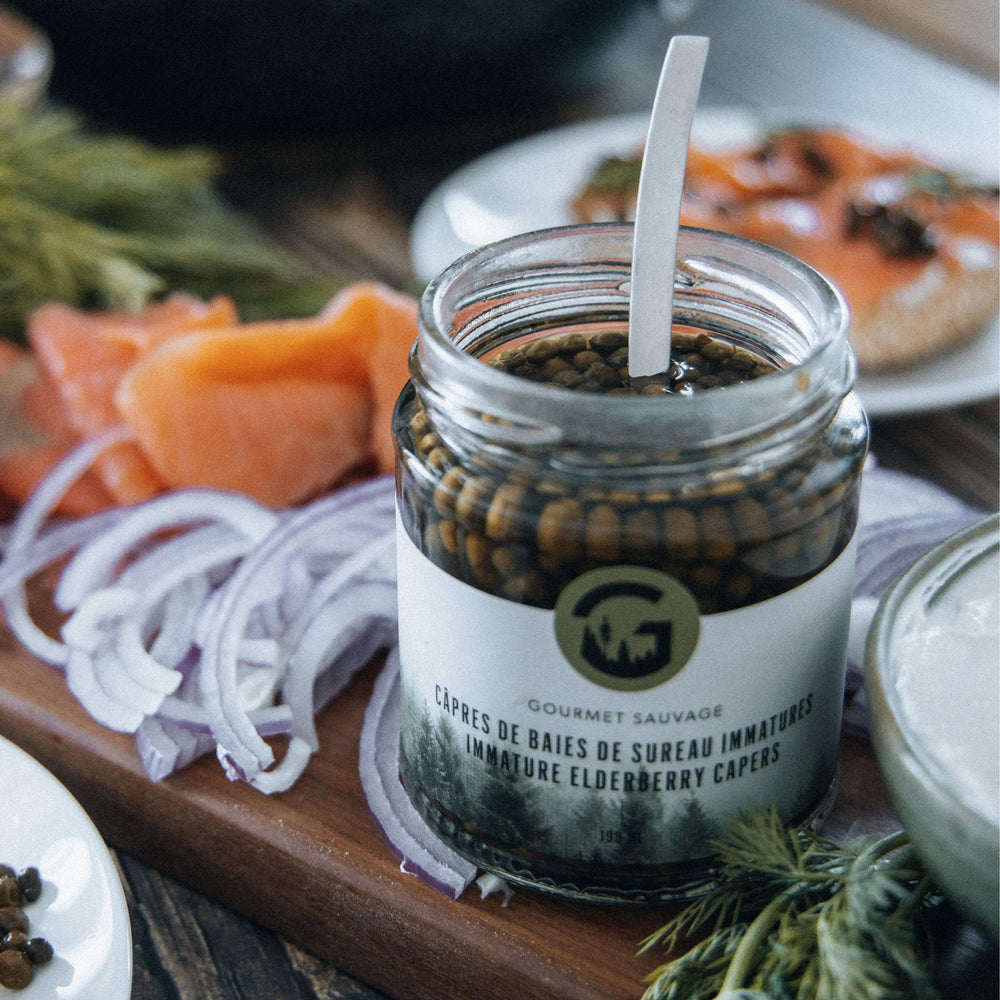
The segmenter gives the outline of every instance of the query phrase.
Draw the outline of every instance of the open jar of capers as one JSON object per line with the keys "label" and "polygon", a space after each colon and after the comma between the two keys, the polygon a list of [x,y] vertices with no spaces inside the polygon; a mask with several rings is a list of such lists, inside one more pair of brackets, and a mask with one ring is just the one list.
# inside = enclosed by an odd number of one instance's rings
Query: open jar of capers
{"label": "open jar of capers", "polygon": [[789,822],[815,817],[828,806],[835,780],[860,474],[867,446],[867,421],[851,389],[854,376],[844,301],[826,280],[799,261],[759,244],[713,232],[681,229],[669,371],[633,379],[627,365],[631,226],[593,225],[538,232],[486,247],[454,263],[424,292],[410,381],[397,403],[400,646],[402,705],[401,776],[411,800],[441,837],[478,864],[516,883],[591,900],[664,900],[695,894],[712,881],[711,841],[732,813],[773,804]]}

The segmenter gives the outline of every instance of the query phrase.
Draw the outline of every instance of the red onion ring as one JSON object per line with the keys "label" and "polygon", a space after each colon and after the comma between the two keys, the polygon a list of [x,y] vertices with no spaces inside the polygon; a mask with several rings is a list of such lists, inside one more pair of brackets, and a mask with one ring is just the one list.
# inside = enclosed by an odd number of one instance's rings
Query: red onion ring
{"label": "red onion ring", "polygon": [[[130,431],[117,426],[81,444],[66,455],[43,479],[27,501],[23,504],[11,525],[5,541],[3,564],[30,546],[65,493],[104,450],[131,438]],[[12,633],[36,657],[54,665],[64,666],[67,656],[66,648],[35,625],[28,612],[24,577],[18,582],[5,585],[0,600]]]}
{"label": "red onion ring", "polygon": [[251,543],[259,542],[272,531],[278,519],[272,512],[242,495],[209,490],[193,489],[164,494],[132,508],[129,515],[82,547],[67,566],[60,578],[54,597],[55,605],[64,611],[74,608],[83,595],[107,583],[116,576],[122,560],[141,543],[160,532],[207,521],[229,525]]}
{"label": "red onion ring", "polygon": [[412,805],[398,777],[400,717],[398,648],[393,647],[377,679],[364,716],[361,735],[359,772],[369,811],[392,852],[400,861],[400,871],[418,876],[434,889],[456,900],[476,876],[478,868],[441,842]]}
{"label": "red onion ring", "polygon": [[[137,748],[151,778],[158,780],[212,748],[231,776],[248,779],[268,793],[287,789],[301,773],[316,745],[313,716],[379,649],[395,643],[394,485],[390,476],[354,485],[297,510],[273,512],[242,495],[195,489],[165,494],[136,506],[46,528],[45,523],[62,495],[103,450],[129,436],[118,428],[73,450],[42,482],[4,536],[5,549],[0,564],[0,593],[13,633],[31,652],[66,671],[69,689],[97,721],[115,730],[136,733]],[[69,613],[57,641],[30,619],[25,599],[25,582],[52,562],[70,556],[54,591],[56,607]],[[265,739],[281,735],[290,741],[280,764],[267,771],[274,757]]]}
{"label": "red onion ring", "polygon": [[365,556],[352,556],[364,542],[395,529],[386,523],[385,513],[394,511],[394,488],[390,477],[381,477],[335,492],[287,516],[240,564],[218,592],[209,616],[202,620],[197,633],[202,644],[201,695],[211,714],[218,746],[217,755],[228,775],[250,781],[274,763],[274,753],[255,730],[235,694],[239,641],[246,632],[254,608],[281,597],[284,569],[298,554],[334,541],[334,550],[346,551],[350,568],[340,573],[343,583],[366,564]]}

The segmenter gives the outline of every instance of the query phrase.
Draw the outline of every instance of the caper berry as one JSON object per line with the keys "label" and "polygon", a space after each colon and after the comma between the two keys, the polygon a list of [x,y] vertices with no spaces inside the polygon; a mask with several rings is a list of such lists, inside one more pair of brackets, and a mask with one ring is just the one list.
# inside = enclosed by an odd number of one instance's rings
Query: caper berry
{"label": "caper berry", "polygon": [[34,966],[50,962],[53,957],[53,947],[44,937],[28,937],[29,922],[21,904],[37,901],[42,891],[42,881],[38,868],[28,867],[18,875],[10,865],[0,864],[0,889],[5,903],[0,908],[0,986],[8,990],[22,990],[31,983]]}
{"label": "caper berry", "polygon": [[20,907],[14,906],[0,907],[0,932],[5,934],[12,931],[20,931],[27,932],[29,924],[26,916],[24,912]]}
{"label": "caper berry", "polygon": [[46,964],[52,960],[54,956],[54,951],[51,944],[44,938],[40,937],[33,937],[28,939],[23,949],[25,954],[34,966]]}
{"label": "caper berry", "polygon": [[17,950],[24,951],[29,939],[26,933],[20,930],[13,930],[4,935],[0,942],[0,950]]}
{"label": "caper berry", "polygon": [[519,537],[522,513],[524,509],[527,490],[523,485],[507,483],[498,487],[489,506],[486,516],[485,525],[486,535],[495,541],[501,542],[515,540]]}
{"label": "caper berry", "polygon": [[18,885],[25,901],[29,902],[33,902],[37,900],[41,894],[42,888],[42,884],[39,870],[35,867],[28,867],[23,870],[17,878]]}
{"label": "caper berry", "polygon": [[23,952],[16,950],[0,951],[0,985],[9,990],[20,990],[26,988],[31,982],[33,971],[33,967],[29,959]]}
{"label": "caper berry", "polygon": [[23,900],[23,894],[18,884],[17,878],[9,875],[0,876],[0,907],[19,906]]}
{"label": "caper berry", "polygon": [[[728,457],[724,444],[705,450],[705,459],[719,458],[719,471],[687,481],[671,481],[668,475],[644,487],[615,485],[620,468],[671,467],[688,459],[667,441],[654,453],[610,451],[589,456],[598,466],[605,462],[611,474],[605,482],[597,474],[577,479],[556,465],[536,476],[503,470],[487,455],[463,455],[432,423],[417,399],[407,420],[411,435],[403,450],[424,470],[402,492],[411,508],[403,520],[428,558],[458,578],[508,599],[550,607],[565,584],[589,569],[623,560],[669,573],[691,589],[703,613],[729,610],[777,596],[822,569],[845,546],[853,525],[859,459],[850,444],[813,443],[780,464],[750,469],[724,467]],[[508,374],[551,386],[555,391],[650,395],[726,392],[728,388],[775,372],[773,362],[722,338],[692,331],[674,331],[670,370],[657,376],[630,377],[626,332],[610,329],[587,333],[544,334],[499,350],[483,361]],[[500,419],[483,413],[483,422]]]}
{"label": "caper berry", "polygon": [[595,561],[612,562],[618,559],[621,549],[621,524],[615,509],[607,504],[599,504],[594,506],[586,517],[584,533],[584,546],[586,554]]}

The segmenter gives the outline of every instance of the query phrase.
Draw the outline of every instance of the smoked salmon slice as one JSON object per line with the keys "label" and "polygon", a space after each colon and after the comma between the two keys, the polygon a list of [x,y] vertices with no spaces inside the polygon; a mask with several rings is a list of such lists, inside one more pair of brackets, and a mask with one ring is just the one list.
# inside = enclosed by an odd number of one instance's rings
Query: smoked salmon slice
{"label": "smoked salmon slice", "polygon": [[411,297],[382,287],[373,298],[374,312],[373,318],[374,340],[368,354],[368,371],[373,397],[372,434],[368,445],[381,473],[391,473],[395,467],[395,449],[391,427],[393,414],[398,396],[409,378],[409,361],[410,351],[417,337],[417,301]]}
{"label": "smoked salmon slice", "polygon": [[[32,312],[27,326],[28,341],[39,360],[49,389],[54,388],[62,409],[62,422],[77,440],[87,439],[121,422],[112,398],[119,382],[142,353],[167,340],[193,330],[232,324],[237,318],[234,302],[223,295],[209,302],[184,293],[176,293],[138,313],[123,311],[86,312],[58,302],[47,303]],[[147,499],[161,491],[164,486],[147,459],[134,444],[125,443],[108,450],[97,459],[95,470],[116,503],[127,504]],[[51,391],[40,385],[34,390],[47,397],[49,420],[57,423]],[[36,398],[34,411],[41,409]]]}
{"label": "smoked salmon slice", "polygon": [[[74,447],[76,442],[65,420],[60,400],[54,386],[42,373],[37,358],[26,349],[9,341],[0,340],[0,494],[18,504],[23,503],[50,469]],[[68,516],[84,515],[113,505],[113,500],[94,471],[90,470],[68,490],[56,512]]]}
{"label": "smoked salmon slice", "polygon": [[348,285],[314,317],[242,323],[228,296],[206,301],[179,292],[137,314],[118,312],[85,312],[60,303],[48,303],[31,314],[28,331],[31,353],[11,344],[10,359],[0,351],[0,376],[9,388],[7,407],[25,433],[0,448],[0,491],[21,503],[57,460],[78,443],[117,425],[128,425],[134,439],[104,452],[60,508],[63,514],[83,514],[112,505],[139,502],[166,490],[199,486],[239,491],[277,508],[301,502],[327,490],[350,472],[391,472],[395,463],[390,421],[397,397],[408,377],[408,355],[417,334],[417,300],[373,281]]}
{"label": "smoked salmon slice", "polygon": [[[0,455],[0,492],[19,503],[25,502],[37,486],[54,465],[71,451],[74,445],[57,442],[11,448]],[[94,470],[90,468],[73,484],[60,501],[55,512],[60,515],[72,517],[83,516],[115,506],[115,502]]]}
{"label": "smoked salmon slice", "polygon": [[301,502],[328,489],[346,474],[373,458],[385,472],[391,445],[386,443],[390,407],[406,379],[406,354],[416,335],[416,304],[376,283],[357,283],[341,291],[316,317],[250,323],[178,337],[145,354],[122,379],[114,398],[117,410],[131,428],[157,474],[171,489],[198,485],[243,492],[276,509]]}

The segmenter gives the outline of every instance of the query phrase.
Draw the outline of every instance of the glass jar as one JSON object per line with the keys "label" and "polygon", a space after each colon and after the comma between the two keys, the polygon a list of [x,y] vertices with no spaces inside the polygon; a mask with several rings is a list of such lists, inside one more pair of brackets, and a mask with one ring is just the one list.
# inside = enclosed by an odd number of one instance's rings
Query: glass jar
{"label": "glass jar", "polygon": [[627,334],[632,227],[615,224],[566,227],[518,236],[470,253],[443,272],[424,292],[409,382],[396,407],[399,615],[402,706],[401,777],[410,799],[441,838],[481,867],[510,881],[569,896],[608,900],[670,900],[696,894],[713,880],[710,841],[741,810],[774,805],[788,823],[814,819],[827,809],[835,787],[860,475],[867,446],[867,421],[852,389],[855,371],[844,302],[827,280],[795,258],[747,240],[692,228],[680,231],[674,302],[675,344],[684,336],[773,372],[706,391],[620,395],[604,391],[581,392],[512,374],[522,356],[537,370],[569,335],[590,352],[612,350]]}

